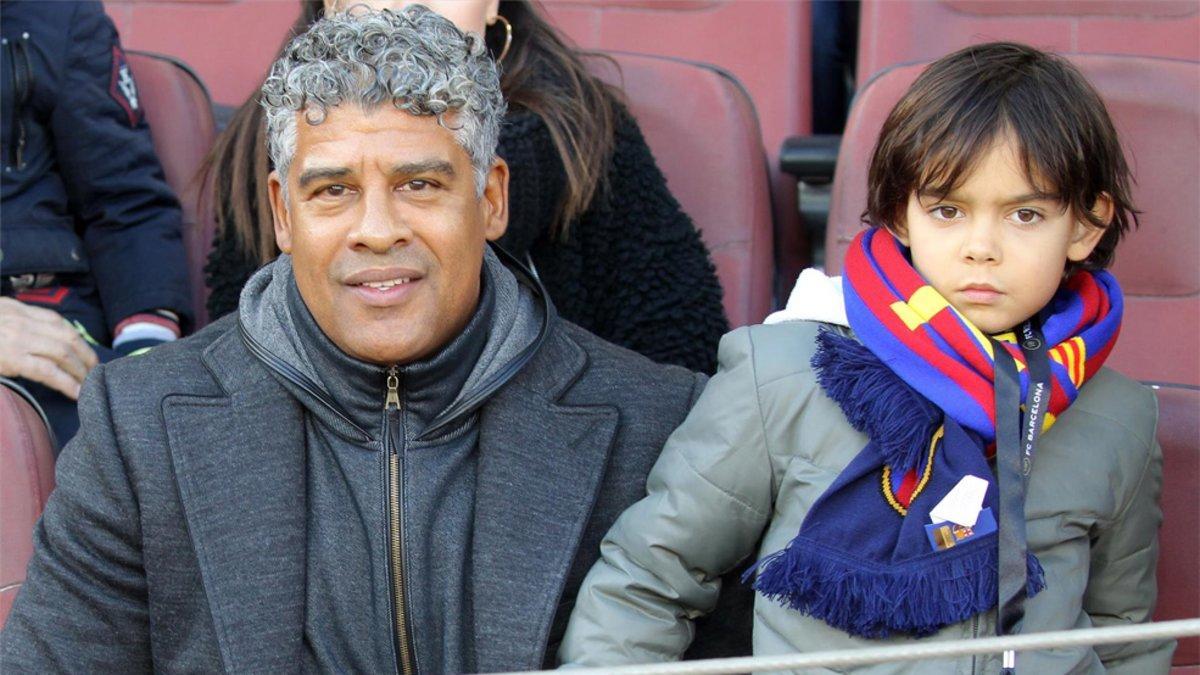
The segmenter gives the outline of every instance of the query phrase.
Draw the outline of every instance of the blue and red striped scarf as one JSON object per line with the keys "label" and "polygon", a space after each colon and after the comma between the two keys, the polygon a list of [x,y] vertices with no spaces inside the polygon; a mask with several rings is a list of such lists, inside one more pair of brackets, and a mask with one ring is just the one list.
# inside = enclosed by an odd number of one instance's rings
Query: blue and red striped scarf
{"label": "blue and red striped scarf", "polygon": [[[994,362],[992,341],[957,311],[913,268],[905,248],[884,228],[870,228],[855,238],[845,259],[844,300],[854,338],[823,330],[812,362],[823,390],[838,403],[850,424],[868,436],[869,442],[810,509],[795,539],[784,549],[761,559],[752,571],[755,589],[801,612],[856,635],[878,639],[898,632],[924,636],[997,605],[997,540],[995,532],[935,551],[926,530],[930,511],[966,474],[984,478],[990,483],[982,505],[995,511],[999,496],[987,459],[995,440]],[[1099,370],[1116,341],[1122,316],[1122,295],[1115,278],[1105,272],[1079,271],[1070,276],[1039,315],[1051,362],[1052,386],[1044,430],[1073,402],[1084,383]],[[1024,356],[1012,336],[994,336],[1013,356],[1021,376],[1022,401],[1029,381]],[[1041,567],[1031,554],[1028,561],[1030,596],[1045,585]]]}

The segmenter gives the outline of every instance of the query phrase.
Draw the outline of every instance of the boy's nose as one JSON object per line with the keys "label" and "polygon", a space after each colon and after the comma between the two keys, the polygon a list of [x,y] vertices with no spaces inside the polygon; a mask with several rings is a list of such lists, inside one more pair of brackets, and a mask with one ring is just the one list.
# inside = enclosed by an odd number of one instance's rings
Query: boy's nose
{"label": "boy's nose", "polygon": [[962,255],[965,260],[983,264],[1000,262],[1000,248],[998,240],[998,225],[990,222],[977,222],[969,225],[962,246]]}

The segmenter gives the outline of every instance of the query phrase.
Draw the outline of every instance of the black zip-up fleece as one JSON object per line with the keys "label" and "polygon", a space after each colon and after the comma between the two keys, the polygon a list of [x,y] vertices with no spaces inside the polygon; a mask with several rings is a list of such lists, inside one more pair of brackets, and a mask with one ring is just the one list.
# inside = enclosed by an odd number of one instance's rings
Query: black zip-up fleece
{"label": "black zip-up fleece", "polygon": [[[325,672],[385,672],[394,669],[402,646],[398,637],[390,525],[398,522],[403,563],[403,614],[415,668],[423,673],[474,671],[473,617],[470,596],[472,531],[478,438],[477,407],[451,412],[456,402],[498,387],[492,376],[512,364],[536,340],[547,313],[489,251],[485,260],[479,304],[464,331],[430,358],[394,369],[399,405],[386,413],[388,367],[358,361],[339,350],[319,328],[296,287],[287,255],[251,279],[241,301],[240,318],[246,342],[305,408],[308,508],[307,582],[305,620],[306,670]],[[397,489],[390,490],[389,456],[394,449],[398,460]],[[392,495],[399,496],[399,520],[391,520]]]}

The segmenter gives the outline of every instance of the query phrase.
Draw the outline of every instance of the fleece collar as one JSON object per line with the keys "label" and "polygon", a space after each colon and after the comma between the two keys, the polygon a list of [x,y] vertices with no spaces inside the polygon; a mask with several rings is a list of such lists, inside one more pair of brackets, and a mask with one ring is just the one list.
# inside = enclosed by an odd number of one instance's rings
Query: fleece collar
{"label": "fleece collar", "polygon": [[764,320],[764,324],[770,324],[797,321],[815,321],[849,328],[844,302],[841,276],[829,277],[816,268],[809,268],[802,271],[790,295],[785,308],[771,314]]}

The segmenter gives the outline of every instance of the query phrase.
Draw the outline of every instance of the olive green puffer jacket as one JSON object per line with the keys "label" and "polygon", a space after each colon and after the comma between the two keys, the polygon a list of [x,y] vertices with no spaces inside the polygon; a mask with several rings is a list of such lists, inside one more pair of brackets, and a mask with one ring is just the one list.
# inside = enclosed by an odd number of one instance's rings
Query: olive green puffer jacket
{"label": "olive green puffer jacket", "polygon": [[[602,543],[602,556],[584,582],[559,655],[566,664],[608,665],[676,660],[693,638],[692,619],[709,612],[717,599],[720,575],[749,560],[783,549],[796,534],[808,510],[868,440],[849,426],[838,406],[821,391],[809,364],[820,324],[804,321],[739,328],[720,341],[719,368],[682,426],[673,433],[648,480],[648,495],[621,515]],[[1045,568],[1047,588],[1026,603],[1024,633],[1144,622],[1150,619],[1156,596],[1157,533],[1160,519],[1161,452],[1155,440],[1157,401],[1150,390],[1104,368],[1083,387],[1078,398],[1042,437],[1028,491],[1026,510],[1028,543]],[[1166,673],[1175,644],[1169,641],[1059,649],[1018,655],[1018,673]],[[870,644],[758,595],[755,603],[754,648],[757,655],[844,649]],[[874,673],[992,673],[1001,670],[998,656],[931,662],[886,664],[855,671]],[[943,640],[995,635],[995,611],[946,628],[928,639]]]}

